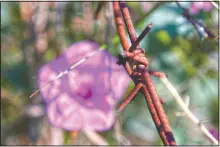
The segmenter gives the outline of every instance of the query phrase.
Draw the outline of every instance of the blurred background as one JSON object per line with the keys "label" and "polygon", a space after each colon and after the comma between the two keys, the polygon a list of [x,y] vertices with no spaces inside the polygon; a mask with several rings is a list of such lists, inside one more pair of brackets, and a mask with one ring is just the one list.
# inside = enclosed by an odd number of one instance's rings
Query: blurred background
{"label": "blurred background", "polygon": [[[122,50],[119,37],[116,31],[111,3],[109,2],[2,2],[1,5],[1,145],[50,145],[54,144],[77,145],[92,145],[92,141],[81,132],[68,132],[51,126],[48,122],[44,108],[44,103],[42,102],[39,94],[31,99],[27,98],[37,89],[36,78],[38,69],[44,64],[54,59],[58,56],[69,46],[77,41],[86,40],[93,40],[101,44],[107,44],[109,52],[116,57]],[[145,49],[150,63],[150,68],[159,71],[165,72],[170,80],[184,99],[188,104],[189,108],[217,139],[218,138],[219,122],[218,79],[218,38],[211,39],[206,37],[207,35],[202,27],[195,28],[182,14],[181,8],[174,2],[127,2],[137,34],[139,35],[148,23],[152,22],[153,26],[149,34],[145,37],[141,43],[141,47]],[[162,144],[142,94],[137,94],[136,98],[119,114],[121,134],[133,145],[162,145]],[[165,101],[164,108],[172,127],[177,143],[181,145],[210,145],[212,144],[194,124],[183,114],[170,93],[161,82],[158,78],[152,77],[159,96]],[[191,15],[205,26],[217,36],[219,31],[218,26],[218,11],[214,6],[211,10],[202,9],[196,13]],[[99,133],[111,145],[118,145],[123,144],[115,135],[115,129],[113,128],[105,132]],[[180,2],[181,6],[189,10],[194,8],[193,4],[199,6],[196,2]],[[124,97],[127,95],[134,85],[131,83]]]}

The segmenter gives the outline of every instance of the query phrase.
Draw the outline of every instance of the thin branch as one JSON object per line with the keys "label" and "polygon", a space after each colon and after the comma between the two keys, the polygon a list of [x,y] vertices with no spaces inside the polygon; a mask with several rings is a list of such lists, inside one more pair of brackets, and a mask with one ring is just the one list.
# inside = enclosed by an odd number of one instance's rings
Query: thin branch
{"label": "thin branch", "polygon": [[96,145],[109,145],[107,141],[100,135],[97,133],[93,131],[82,131],[88,138],[88,139],[94,143]]}
{"label": "thin branch", "polygon": [[112,32],[112,25],[111,27],[112,18],[114,17],[112,13],[111,14],[112,10],[112,6],[109,1],[106,6],[104,12],[104,14],[106,21],[107,24],[106,27],[105,31],[106,29],[105,36],[105,42],[107,46],[108,48],[109,46],[111,41],[109,40],[111,40]]}
{"label": "thin branch", "polygon": [[115,139],[119,142],[119,145],[132,145],[130,141],[131,140],[129,140],[123,135],[121,130],[119,117],[115,119],[117,120],[116,121],[114,127],[114,135]]}
{"label": "thin branch", "polygon": [[183,16],[193,25],[199,35],[200,33],[201,28],[198,28],[198,26],[202,27],[202,30],[203,28],[206,34],[207,34],[209,38],[215,39],[219,37],[214,34],[206,27],[196,19],[189,14],[189,10],[181,6],[177,0],[176,2],[177,6],[182,9],[183,13]]}
{"label": "thin branch", "polygon": [[189,119],[193,121],[196,125],[198,125],[200,129],[204,134],[206,136],[216,145],[220,144],[218,142],[211,134],[203,124],[199,120],[189,109],[180,96],[177,91],[174,87],[169,81],[167,78],[160,78],[161,80],[169,91],[170,91],[174,98],[177,102],[180,107]]}
{"label": "thin branch", "polygon": [[164,1],[158,1],[150,11],[140,16],[139,17],[134,24],[135,24],[135,26],[140,22],[144,20],[145,20],[145,18],[149,16],[151,14],[156,10],[158,9],[156,8],[158,8],[162,5],[168,2]]}
{"label": "thin branch", "polygon": [[105,2],[99,2],[98,6],[97,7],[94,15],[94,19],[97,20],[101,11],[102,7],[103,8],[105,4]]}

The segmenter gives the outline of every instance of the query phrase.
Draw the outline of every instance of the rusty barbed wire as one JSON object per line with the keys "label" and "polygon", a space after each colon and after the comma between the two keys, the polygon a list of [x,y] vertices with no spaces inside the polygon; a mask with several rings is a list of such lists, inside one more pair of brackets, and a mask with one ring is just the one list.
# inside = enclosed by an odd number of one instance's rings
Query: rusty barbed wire
{"label": "rusty barbed wire", "polygon": [[[164,76],[165,74],[159,72],[155,72],[151,70],[145,70],[149,65],[148,61],[145,54],[144,50],[140,48],[139,43],[150,30],[152,26],[151,22],[147,27],[146,27],[139,37],[136,37],[135,29],[134,28],[129,11],[126,5],[126,3],[121,1],[122,2],[113,2],[113,4],[115,19],[116,27],[120,37],[121,42],[124,52],[120,56],[118,63],[123,65],[130,76],[133,80],[136,86],[128,96],[128,97],[119,107],[118,111],[121,111],[134,97],[139,90],[143,93],[147,102],[148,107],[151,114],[156,127],[165,146],[166,145],[177,145],[174,138],[169,122],[161,104],[161,100],[159,98],[157,94],[150,76],[150,74],[157,76]],[[122,16],[123,16],[125,25],[127,29],[131,43],[130,48],[126,36],[126,35],[123,23]],[[128,61],[134,61],[132,63]],[[132,70],[131,68],[132,65]]]}

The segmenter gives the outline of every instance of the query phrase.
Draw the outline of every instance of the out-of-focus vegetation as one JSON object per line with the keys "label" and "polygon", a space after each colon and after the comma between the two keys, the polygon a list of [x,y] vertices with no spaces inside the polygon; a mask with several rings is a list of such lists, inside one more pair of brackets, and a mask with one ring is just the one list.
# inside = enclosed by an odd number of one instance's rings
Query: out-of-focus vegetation
{"label": "out-of-focus vegetation", "polygon": [[[31,144],[48,145],[58,143],[69,145],[74,144],[88,145],[93,144],[81,133],[77,136],[72,132],[63,131],[52,127],[48,122],[43,108],[44,106],[39,94],[31,99],[27,99],[37,88],[37,81],[36,77],[38,69],[44,64],[54,59],[63,52],[67,47],[76,42],[82,40],[93,40],[101,44],[106,43],[109,51],[112,55],[117,56],[121,50],[120,40],[115,28],[113,13],[109,2],[103,2],[104,6],[98,15],[97,19],[95,19],[95,12],[100,2],[6,2],[2,2],[1,5],[1,140],[3,145],[24,145]],[[128,4],[136,30],[139,34],[149,22],[153,22],[153,27],[149,34],[142,40],[141,47],[145,49],[150,62],[150,68],[156,70],[164,72],[168,75],[169,79],[176,87],[182,97],[189,98],[189,108],[205,125],[209,129],[213,129],[218,131],[219,117],[218,85],[217,81],[218,77],[218,43],[216,39],[208,39],[198,35],[192,24],[187,21],[181,14],[181,9],[173,2],[128,2]],[[123,135],[134,145],[154,145],[162,144],[149,112],[143,96],[139,93],[135,99],[120,114]],[[196,126],[183,115],[178,115],[181,110],[179,108],[169,92],[157,78],[153,77],[154,83],[160,97],[165,101],[164,108],[172,127],[177,143],[181,145],[205,145],[211,143],[201,132]],[[217,9],[213,9],[209,12],[202,11],[193,17],[204,23],[216,36],[218,31],[218,14]],[[108,131],[100,133],[111,145],[117,145],[118,143],[114,137],[114,128]],[[182,5],[187,8],[191,2],[183,2]],[[132,89],[133,85],[132,83],[128,90]]]}

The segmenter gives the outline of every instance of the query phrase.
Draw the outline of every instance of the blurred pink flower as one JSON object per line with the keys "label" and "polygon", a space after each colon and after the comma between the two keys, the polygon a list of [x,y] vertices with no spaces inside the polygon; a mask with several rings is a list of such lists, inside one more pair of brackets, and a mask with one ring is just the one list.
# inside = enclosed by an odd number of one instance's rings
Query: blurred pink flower
{"label": "blurred pink flower", "polygon": [[[82,64],[71,71],[66,75],[56,80],[49,85],[40,90],[42,97],[43,97],[47,107],[47,112],[50,123],[55,126],[68,130],[79,130],[81,129],[86,130],[103,131],[109,129],[113,124],[115,120],[114,108],[116,104],[122,97],[130,81],[130,79],[123,67],[116,64],[116,58],[111,55],[106,51],[99,51]],[[55,77],[61,72],[66,70],[73,64],[82,59],[85,55],[98,49],[99,47],[97,43],[90,41],[82,41],[72,45],[63,55],[43,66],[40,70],[38,76],[38,85],[40,87]]]}
{"label": "blurred pink flower", "polygon": [[190,13],[194,14],[198,14],[201,10],[208,12],[212,10],[213,6],[210,2],[193,2],[190,7]]}
{"label": "blurred pink flower", "polygon": [[153,2],[146,2],[142,1],[144,2],[140,2],[140,6],[143,12],[147,12],[151,10],[153,8],[154,4]]}
{"label": "blurred pink flower", "polygon": [[219,135],[219,130],[217,129],[211,129],[209,130],[212,135],[218,140],[220,140]]}

